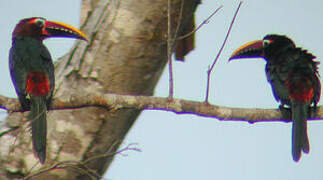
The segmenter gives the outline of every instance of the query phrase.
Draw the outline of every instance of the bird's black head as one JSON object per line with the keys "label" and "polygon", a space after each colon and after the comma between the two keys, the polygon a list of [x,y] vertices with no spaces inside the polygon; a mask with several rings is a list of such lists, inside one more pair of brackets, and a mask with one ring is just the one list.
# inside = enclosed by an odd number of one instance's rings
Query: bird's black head
{"label": "bird's black head", "polygon": [[263,58],[267,60],[276,55],[289,48],[294,48],[295,46],[294,42],[286,36],[282,35],[270,34],[271,35],[267,35],[262,39],[264,40],[258,40],[250,42],[242,46],[235,51],[231,56],[229,60],[245,58]]}
{"label": "bird's black head", "polygon": [[263,44],[264,58],[267,59],[280,53],[284,51],[289,48],[295,48],[295,45],[293,41],[286,36],[270,34],[271,35],[266,35],[263,39]]}
{"label": "bird's black head", "polygon": [[66,37],[87,40],[87,38],[85,34],[79,30],[69,25],[61,23],[62,22],[49,21],[44,18],[40,17],[33,17],[29,18],[26,18],[21,20],[16,26],[13,32],[13,37],[29,37],[41,40],[52,37]]}

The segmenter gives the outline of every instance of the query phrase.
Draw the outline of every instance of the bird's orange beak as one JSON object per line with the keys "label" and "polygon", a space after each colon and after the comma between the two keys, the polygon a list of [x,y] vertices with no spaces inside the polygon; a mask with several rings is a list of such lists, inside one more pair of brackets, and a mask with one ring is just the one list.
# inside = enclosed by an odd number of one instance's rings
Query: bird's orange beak
{"label": "bird's orange beak", "polygon": [[60,22],[50,21],[46,21],[43,30],[43,35],[45,35],[45,38],[52,37],[66,37],[79,39],[84,40],[88,40],[86,35],[81,31],[71,26]]}
{"label": "bird's orange beak", "polygon": [[234,59],[247,58],[259,58],[264,56],[263,47],[263,40],[257,40],[245,44],[233,52],[230,58],[229,57],[229,61]]}

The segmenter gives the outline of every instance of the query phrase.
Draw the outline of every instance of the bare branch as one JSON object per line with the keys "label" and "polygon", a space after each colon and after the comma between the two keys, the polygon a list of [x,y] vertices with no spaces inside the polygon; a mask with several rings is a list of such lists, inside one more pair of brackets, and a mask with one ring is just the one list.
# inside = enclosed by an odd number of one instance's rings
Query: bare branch
{"label": "bare branch", "polygon": [[169,98],[173,98],[174,89],[173,72],[172,54],[173,46],[174,43],[170,40],[172,40],[171,29],[171,10],[172,12],[171,5],[171,0],[168,0],[168,11],[167,9],[168,16],[168,20],[167,39],[167,54],[169,65]]}
{"label": "bare branch", "polygon": [[[122,153],[126,151],[134,151],[141,152],[141,150],[134,146],[137,146],[137,143],[132,143],[130,144],[129,144],[125,147],[115,152],[111,151],[101,155],[95,156],[90,158],[85,161],[70,160],[62,161],[55,163],[49,167],[47,168],[42,169],[36,172],[30,174],[24,177],[23,179],[27,180],[37,176],[44,173],[57,169],[73,168],[74,169],[78,171],[82,172],[87,175],[92,179],[98,179],[102,178],[98,173],[86,166],[86,162],[87,163],[94,160],[95,159],[109,156],[113,156],[118,154],[123,155]],[[117,144],[112,145],[116,147]],[[112,148],[109,149],[112,150]]]}
{"label": "bare branch", "polygon": [[191,32],[182,36],[176,38],[176,40],[184,39],[185,38],[190,36],[200,29],[202,27],[209,22],[212,17],[221,9],[222,9],[223,5],[222,5],[219,7],[209,16],[195,29]]}
{"label": "bare branch", "polygon": [[220,56],[223,49],[225,45],[230,33],[235,20],[240,8],[242,4],[242,1],[240,1],[240,2],[232,20],[229,28],[224,41],[215,59],[214,60],[214,61],[210,68],[208,69],[207,74],[207,82],[206,95],[205,102],[208,103],[209,103],[208,98],[209,100],[209,95],[210,79],[210,75],[219,57]]}
{"label": "bare branch", "polygon": [[[171,40],[173,43],[174,45],[175,39],[176,41],[178,37],[177,36],[180,29],[181,24],[183,15],[184,1],[185,0],[181,0],[181,2],[179,14],[176,27],[174,35],[174,38],[170,39],[170,38],[167,40]],[[171,22],[170,18],[169,21]],[[172,48],[174,47],[173,45]]]}
{"label": "bare branch", "polygon": [[[134,109],[159,110],[169,111],[178,114],[193,114],[198,116],[215,118],[224,121],[243,121],[251,123],[260,122],[274,122],[279,121],[288,122],[291,120],[283,120],[279,109],[269,109],[247,108],[232,108],[208,104],[204,102],[200,102],[181,99],[177,99],[169,100],[169,98],[146,96],[134,96],[128,95],[106,94],[102,95],[89,94],[85,95],[74,95],[67,99],[57,99],[59,98],[53,99],[52,110],[59,110],[74,109],[88,107],[100,107],[105,108],[110,111],[115,111],[119,109],[129,108]],[[0,96],[0,107],[9,111],[16,112],[21,112],[22,110],[17,99],[7,98],[3,96]],[[319,119],[323,119],[323,107],[319,107],[313,118]]]}
{"label": "bare branch", "polygon": [[[125,147],[115,152],[110,151],[101,155],[95,156],[88,159],[81,163],[85,164],[95,159],[104,157],[111,156],[118,154],[123,156],[127,156],[127,154],[122,154],[127,151],[132,151],[141,152],[141,149],[140,149],[134,146],[136,146],[139,144],[135,143],[131,143],[129,144]],[[114,146],[117,145],[116,143]]]}

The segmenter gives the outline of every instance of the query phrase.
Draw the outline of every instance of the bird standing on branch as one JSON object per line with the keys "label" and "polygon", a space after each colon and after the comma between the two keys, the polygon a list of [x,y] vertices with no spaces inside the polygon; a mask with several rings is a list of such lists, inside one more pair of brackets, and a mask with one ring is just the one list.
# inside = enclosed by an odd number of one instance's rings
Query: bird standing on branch
{"label": "bird standing on branch", "polygon": [[85,34],[73,27],[59,22],[47,21],[46,19],[39,17],[34,17],[21,20],[16,26],[12,35],[12,46],[9,55],[9,65],[11,77],[18,97],[21,105],[24,111],[31,109],[28,118],[31,122],[32,138],[33,147],[36,155],[42,164],[46,159],[46,142],[47,130],[46,113],[50,106],[55,85],[54,66],[49,52],[43,43],[44,39],[52,37],[66,37],[87,40]]}
{"label": "bird standing on branch", "polygon": [[307,132],[307,120],[311,114],[311,110],[315,110],[320,97],[321,88],[318,71],[318,62],[313,61],[316,57],[304,50],[295,46],[294,42],[286,36],[278,35],[266,35],[263,40],[253,41],[246,44],[236,50],[232,55],[229,60],[245,58],[264,58],[267,63],[265,69],[268,81],[271,85],[274,96],[276,100],[281,102],[280,109],[286,110],[285,106],[288,105],[291,111],[291,118],[293,122],[292,131],[292,156],[294,161],[299,161],[302,151],[305,153],[309,153],[310,147]]}

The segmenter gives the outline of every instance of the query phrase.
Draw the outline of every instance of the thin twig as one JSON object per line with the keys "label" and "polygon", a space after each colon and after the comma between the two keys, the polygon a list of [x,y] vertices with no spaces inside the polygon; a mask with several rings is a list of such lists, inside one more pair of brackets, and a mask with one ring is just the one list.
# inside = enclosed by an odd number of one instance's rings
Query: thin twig
{"label": "thin twig", "polygon": [[175,51],[174,50],[174,46],[175,48],[174,44],[177,39],[177,36],[181,25],[183,13],[184,4],[184,0],[181,0],[181,5],[179,13],[179,16],[177,20],[177,25],[175,30],[174,37],[170,39],[171,43],[171,52]]}
{"label": "thin twig", "polygon": [[[132,147],[137,145],[137,143],[131,143],[126,146],[126,147],[119,150],[115,152],[108,152],[101,155],[95,156],[84,161],[70,160],[62,161],[58,162],[47,168],[45,168],[35,172],[24,177],[26,180],[44,173],[47,172],[57,169],[65,169],[69,167],[72,168],[76,169],[79,173],[81,170],[84,174],[88,175],[91,179],[95,179],[102,178],[97,172],[85,165],[87,163],[96,159],[104,157],[113,156],[118,154],[123,155],[122,153],[126,151],[135,151],[140,152],[142,151],[138,148],[136,147]],[[113,144],[114,147],[117,144]]]}
{"label": "thin twig", "polygon": [[68,161],[64,161],[58,162],[51,166],[47,168],[39,170],[39,171],[33,173],[28,175],[23,178],[24,180],[28,180],[29,179],[37,176],[44,173],[57,169],[65,169],[69,167],[76,169],[79,173],[81,171],[88,175],[91,179],[98,179],[93,177],[95,176],[99,178],[102,177],[98,174],[96,173],[92,174],[94,173],[88,169],[84,166],[81,165],[79,161],[73,160],[66,160]]}
{"label": "thin twig", "polygon": [[185,39],[185,38],[190,36],[200,29],[202,27],[209,22],[212,17],[221,9],[222,9],[223,5],[222,5],[219,7],[209,16],[196,28],[192,31],[182,36],[177,37],[176,40],[178,40]]}
{"label": "thin twig", "polygon": [[105,157],[113,156],[117,154],[124,156],[128,156],[124,154],[121,154],[126,151],[132,151],[141,152],[141,149],[140,149],[136,147],[132,147],[138,145],[138,143],[131,143],[126,146],[126,147],[119,150],[115,152],[111,152],[111,151],[106,153],[95,156],[88,159],[82,162],[84,164],[89,163],[89,162],[94,160],[97,159]]}
{"label": "thin twig", "polygon": [[211,18],[223,7],[222,5],[219,7],[209,16],[195,29],[187,34],[183,35],[184,36],[177,37],[177,35],[179,30],[182,17],[183,10],[184,4],[184,0],[181,1],[181,7],[179,17],[177,21],[178,21],[178,23],[175,32],[174,37],[172,37],[171,32],[171,0],[168,0],[168,29],[167,48],[167,52],[169,64],[169,98],[172,99],[173,99],[174,93],[174,82],[172,54],[174,46],[174,42],[177,40],[179,40],[183,39],[192,35],[197,31],[204,25],[208,23]]}
{"label": "thin twig", "polygon": [[232,20],[229,28],[227,32],[226,36],[222,45],[215,59],[214,60],[213,64],[209,68],[207,72],[207,83],[206,94],[205,103],[209,104],[209,95],[210,79],[210,75],[219,57],[220,56],[223,49],[229,36],[234,23],[237,15],[242,4],[242,1],[240,1],[240,2]]}
{"label": "thin twig", "polygon": [[173,99],[174,90],[172,89],[174,88],[173,73],[172,55],[172,45],[171,24],[171,0],[168,0],[168,11],[167,9],[168,17],[168,23],[167,40],[167,53],[169,64],[169,97],[171,99]]}
{"label": "thin twig", "polygon": [[7,134],[11,133],[11,132],[16,130],[19,129],[19,126],[14,126],[16,127],[13,127],[7,130],[0,133],[0,137],[1,137]]}

